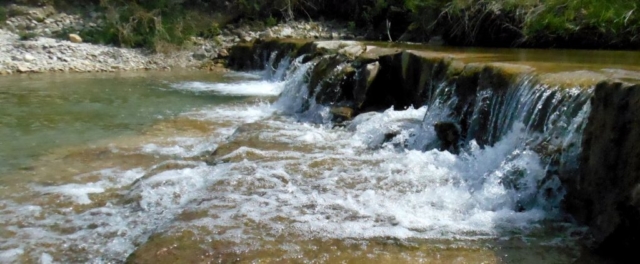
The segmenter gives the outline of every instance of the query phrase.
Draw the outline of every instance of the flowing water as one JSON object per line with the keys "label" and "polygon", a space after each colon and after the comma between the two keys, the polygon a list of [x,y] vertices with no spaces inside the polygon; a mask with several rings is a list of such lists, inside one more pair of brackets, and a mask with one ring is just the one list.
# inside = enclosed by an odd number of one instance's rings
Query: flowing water
{"label": "flowing water", "polygon": [[[3,77],[0,87],[0,263],[61,263],[78,262],[101,263],[131,261],[155,263],[303,262],[400,263],[570,263],[580,256],[583,228],[573,225],[559,208],[563,192],[555,172],[575,170],[581,134],[589,110],[590,89],[551,89],[524,77],[502,99],[483,94],[477,100],[494,100],[490,123],[491,144],[482,147],[474,141],[466,142],[460,156],[430,148],[437,140],[431,124],[446,120],[454,99],[447,96],[449,87],[442,85],[427,106],[362,114],[344,126],[333,127],[329,110],[317,104],[305,105],[307,70],[314,65],[289,59],[260,73],[170,73],[110,75],[48,75]],[[555,164],[529,147],[543,145],[562,147],[561,164]]]}

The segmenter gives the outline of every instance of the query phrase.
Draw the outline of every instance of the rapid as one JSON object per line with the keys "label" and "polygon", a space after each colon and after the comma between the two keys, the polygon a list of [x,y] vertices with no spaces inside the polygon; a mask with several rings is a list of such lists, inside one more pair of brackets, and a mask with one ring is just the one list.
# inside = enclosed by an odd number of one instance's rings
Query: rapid
{"label": "rapid", "polygon": [[[446,83],[433,88],[436,94],[421,106],[364,113],[347,122],[335,123],[329,107],[315,103],[314,95],[309,96],[308,79],[314,61],[304,62],[303,58],[286,58],[275,65],[267,59],[266,71],[245,73],[229,72],[218,80],[205,81],[189,78],[152,83],[154,93],[167,93],[196,98],[219,98],[213,103],[202,102],[169,113],[154,113],[142,129],[53,147],[15,168],[6,169],[0,179],[0,262],[60,263],[79,262],[99,263],[140,262],[232,262],[251,263],[258,260],[273,262],[542,263],[569,263],[579,256],[584,228],[577,226],[562,212],[560,204],[564,194],[557,172],[576,170],[582,130],[590,109],[589,98],[593,89],[549,89],[523,75],[502,99],[485,92],[474,100],[496,100],[488,118],[490,126],[488,142],[462,141],[459,154],[439,150],[434,124],[449,121],[456,100]],[[562,147],[563,151],[544,156],[531,148],[545,144]],[[472,126],[466,130],[470,135],[482,128]],[[171,101],[150,102],[159,107]]]}

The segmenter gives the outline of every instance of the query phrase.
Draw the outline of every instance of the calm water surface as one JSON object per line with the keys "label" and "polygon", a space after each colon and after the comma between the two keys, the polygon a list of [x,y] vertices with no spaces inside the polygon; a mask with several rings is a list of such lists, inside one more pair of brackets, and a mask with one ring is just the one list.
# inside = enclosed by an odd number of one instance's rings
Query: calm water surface
{"label": "calm water surface", "polygon": [[138,133],[158,120],[170,118],[189,110],[205,106],[239,100],[240,97],[227,97],[204,91],[187,92],[170,88],[171,83],[182,81],[227,82],[238,78],[225,76],[219,73],[170,73],[80,74],[73,75],[61,74],[28,75],[3,77],[0,83],[0,167],[0,174],[18,168],[28,168],[31,161],[53,149],[61,147],[89,143],[96,140]]}

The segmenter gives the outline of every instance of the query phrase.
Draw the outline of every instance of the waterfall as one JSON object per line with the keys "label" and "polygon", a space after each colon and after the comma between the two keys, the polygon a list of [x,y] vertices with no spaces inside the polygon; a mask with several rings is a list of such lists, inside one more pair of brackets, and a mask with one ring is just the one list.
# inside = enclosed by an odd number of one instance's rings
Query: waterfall
{"label": "waterfall", "polygon": [[[438,147],[439,141],[434,130],[434,123],[455,123],[460,132],[461,159],[470,171],[477,170],[477,175],[462,179],[470,192],[485,192],[503,185],[509,201],[507,207],[517,211],[542,209],[556,211],[564,194],[560,179],[564,177],[574,177],[579,164],[581,135],[590,109],[589,99],[594,89],[552,87],[540,82],[531,74],[522,74],[504,90],[488,89],[479,89],[470,100],[465,101],[456,96],[457,85],[447,80],[443,80],[430,86],[423,107],[413,110],[422,113],[419,122],[393,118],[397,111],[390,109],[383,113],[362,114],[349,124],[349,129],[359,135],[369,149],[378,148],[390,143],[397,151],[409,150],[430,151]],[[341,73],[346,64],[340,62],[332,69],[324,72],[323,80],[310,90],[310,80],[315,67],[325,67],[317,62],[330,57],[326,56],[304,62],[303,55],[289,63],[285,59],[275,67],[269,66],[271,72],[284,72],[288,69],[285,88],[275,104],[281,113],[295,117],[298,121],[316,123],[330,123],[329,107],[317,102],[319,97],[336,99],[340,85]],[[494,211],[504,202],[496,202],[493,193],[483,198]],[[362,70],[355,72],[355,79],[363,78]],[[480,155],[496,155],[490,162]],[[539,163],[540,169],[525,164],[529,162]],[[274,54],[267,64],[273,64]],[[495,163],[487,167],[482,162]]]}

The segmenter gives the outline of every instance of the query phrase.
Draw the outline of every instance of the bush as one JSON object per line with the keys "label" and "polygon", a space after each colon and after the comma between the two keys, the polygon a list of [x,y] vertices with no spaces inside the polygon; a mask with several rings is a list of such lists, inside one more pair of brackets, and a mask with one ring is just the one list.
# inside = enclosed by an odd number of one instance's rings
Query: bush
{"label": "bush", "polygon": [[19,39],[19,40],[24,41],[32,40],[36,38],[37,36],[37,34],[33,32],[22,31],[18,33]]}
{"label": "bush", "polygon": [[272,27],[277,25],[278,21],[273,16],[269,16],[266,20],[265,22],[265,26],[268,27]]}
{"label": "bush", "polygon": [[0,24],[1,24],[5,23],[8,18],[8,13],[5,7],[1,6],[0,7]]}
{"label": "bush", "polygon": [[356,27],[356,25],[354,21],[350,21],[349,23],[348,21],[347,28],[348,30],[352,32],[355,31]]}
{"label": "bush", "polygon": [[202,36],[206,38],[213,38],[220,35],[222,33],[220,27],[218,23],[214,22],[213,22],[209,28],[203,32]]}
{"label": "bush", "polygon": [[106,23],[101,30],[92,32],[86,32],[85,35],[93,35],[89,39],[100,42],[117,44],[127,47],[144,47],[156,51],[160,45],[165,46],[168,44],[179,46],[183,44],[188,39],[195,34],[194,26],[187,18],[187,13],[181,5],[176,1],[167,0],[145,1],[102,0],[100,5],[104,10],[106,18]]}

